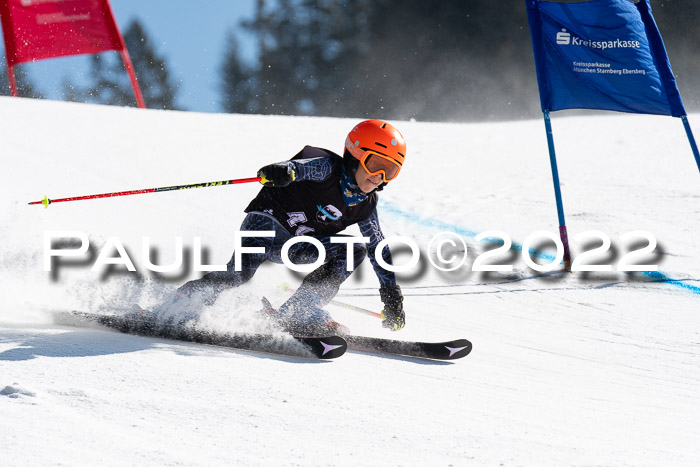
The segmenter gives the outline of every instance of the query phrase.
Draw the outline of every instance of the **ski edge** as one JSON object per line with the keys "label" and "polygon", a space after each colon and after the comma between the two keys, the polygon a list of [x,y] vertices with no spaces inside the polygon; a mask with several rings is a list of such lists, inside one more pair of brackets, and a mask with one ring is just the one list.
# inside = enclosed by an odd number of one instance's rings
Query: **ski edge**
{"label": "ski edge", "polygon": [[[283,333],[219,333],[193,326],[163,325],[139,316],[103,314],[74,310],[56,314],[58,324],[83,327],[87,324],[95,324],[101,327],[132,335],[167,339],[175,341],[195,343],[227,348],[279,355],[326,360],[338,358],[347,351],[347,343],[342,336],[300,336]],[[300,346],[290,345],[290,340],[297,342]]]}
{"label": "ski edge", "polygon": [[473,346],[469,340],[465,339],[461,339],[439,342],[405,341],[390,339],[351,335],[345,336],[345,338],[348,343],[348,349],[357,351],[435,360],[456,360],[465,357],[471,353]]}

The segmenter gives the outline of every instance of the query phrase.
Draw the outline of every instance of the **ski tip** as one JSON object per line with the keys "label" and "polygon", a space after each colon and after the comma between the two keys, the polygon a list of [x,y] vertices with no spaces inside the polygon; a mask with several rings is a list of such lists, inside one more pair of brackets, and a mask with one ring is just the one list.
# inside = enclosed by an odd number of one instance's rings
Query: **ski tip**
{"label": "ski tip", "polygon": [[444,343],[442,345],[446,351],[445,355],[445,359],[452,360],[462,358],[468,355],[471,351],[473,346],[471,342],[466,339],[459,339],[450,342]]}
{"label": "ski tip", "polygon": [[297,337],[295,338],[307,346],[317,358],[326,360],[327,359],[333,359],[342,356],[347,351],[347,342],[341,336],[328,336],[324,337]]}

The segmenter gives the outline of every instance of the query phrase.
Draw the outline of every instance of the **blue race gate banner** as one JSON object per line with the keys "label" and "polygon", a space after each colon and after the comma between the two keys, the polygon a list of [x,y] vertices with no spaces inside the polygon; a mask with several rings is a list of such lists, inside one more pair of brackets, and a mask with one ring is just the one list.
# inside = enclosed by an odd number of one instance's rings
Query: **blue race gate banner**
{"label": "blue race gate banner", "polygon": [[542,110],[585,109],[596,109],[651,114],[669,115],[679,117],[687,115],[674,77],[662,39],[652,15],[648,0],[585,0],[575,3],[563,3],[559,1],[526,0],[541,101]]}

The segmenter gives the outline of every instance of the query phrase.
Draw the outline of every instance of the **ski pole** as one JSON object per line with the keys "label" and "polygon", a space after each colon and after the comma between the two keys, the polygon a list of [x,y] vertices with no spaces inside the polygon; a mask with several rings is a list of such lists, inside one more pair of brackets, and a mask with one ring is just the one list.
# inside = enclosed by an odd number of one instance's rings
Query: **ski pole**
{"label": "ski pole", "polygon": [[[332,299],[329,303],[339,307],[347,309],[369,315],[374,317],[381,318],[381,314],[364,308],[359,307],[336,300]],[[291,293],[296,292],[288,283],[284,283],[279,286],[280,291]]]}
{"label": "ski pole", "polygon": [[93,199],[151,193],[167,191],[217,186],[246,183],[257,182],[261,181],[260,177],[248,178],[220,181],[181,185],[153,188],[98,194],[56,199],[49,199],[46,195],[42,201],[29,202],[28,205],[36,205],[40,204],[47,208],[49,204],[60,202],[64,202]]}
{"label": "ski pole", "polygon": [[381,318],[381,313],[379,313],[366,309],[332,299],[330,303],[339,307],[358,312],[369,315],[374,317]]}

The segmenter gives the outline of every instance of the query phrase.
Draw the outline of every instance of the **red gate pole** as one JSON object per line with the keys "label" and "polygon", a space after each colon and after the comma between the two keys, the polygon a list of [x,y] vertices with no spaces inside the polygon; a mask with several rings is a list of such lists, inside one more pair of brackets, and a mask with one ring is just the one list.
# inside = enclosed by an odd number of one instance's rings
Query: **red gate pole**
{"label": "red gate pole", "polygon": [[121,56],[125,66],[126,71],[129,76],[136,100],[137,104],[140,108],[146,108],[146,106],[134,70],[125,42],[120,30],[116,25],[116,20],[111,6],[108,0],[103,0],[103,8],[114,21],[113,22],[115,27],[114,33],[119,39]]}
{"label": "red gate pole", "polygon": [[140,108],[146,108],[144,100],[136,77],[131,60],[125,45],[124,44],[121,52],[122,58],[124,62],[126,70],[129,76],[134,93],[137,103]]}
{"label": "red gate pole", "polygon": [[8,78],[10,86],[11,92],[11,96],[14,97],[18,97],[18,95],[15,75],[14,71],[14,67],[8,65],[7,69],[8,71]]}

